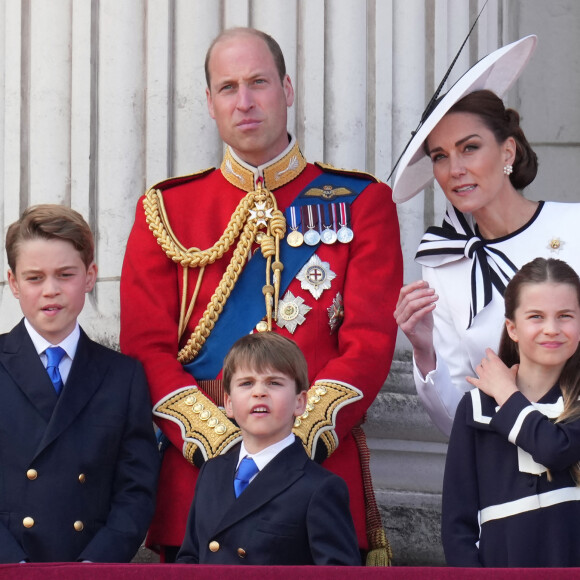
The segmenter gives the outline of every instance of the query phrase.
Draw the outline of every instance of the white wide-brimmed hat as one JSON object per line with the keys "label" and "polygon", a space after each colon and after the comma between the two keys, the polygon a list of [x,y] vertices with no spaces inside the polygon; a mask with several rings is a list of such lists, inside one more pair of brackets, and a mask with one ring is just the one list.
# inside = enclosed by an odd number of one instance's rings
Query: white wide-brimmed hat
{"label": "white wide-brimmed hat", "polygon": [[407,201],[428,185],[434,177],[431,159],[424,152],[423,143],[442,118],[457,101],[472,92],[485,89],[492,91],[501,98],[515,82],[527,64],[536,46],[537,40],[536,35],[530,35],[496,50],[479,61],[464,74],[440,100],[415,133],[400,160],[393,186],[393,201],[400,203]]}

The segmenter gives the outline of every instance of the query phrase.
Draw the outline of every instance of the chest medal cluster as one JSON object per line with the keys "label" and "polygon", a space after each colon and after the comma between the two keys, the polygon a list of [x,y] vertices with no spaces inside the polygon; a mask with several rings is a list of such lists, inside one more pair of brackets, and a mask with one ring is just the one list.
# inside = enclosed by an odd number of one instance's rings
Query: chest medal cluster
{"label": "chest medal cluster", "polygon": [[354,236],[350,221],[350,205],[347,201],[338,203],[320,204],[310,204],[297,207],[293,206],[287,208],[286,213],[287,222],[290,227],[290,231],[287,237],[287,243],[292,247],[298,247],[304,244],[311,246],[317,246],[320,242],[329,245],[339,242],[345,244],[351,242]]}
{"label": "chest medal cluster", "polygon": [[[355,238],[351,222],[351,202],[357,196],[353,190],[341,185],[321,184],[316,183],[301,193],[298,199],[298,203],[287,208],[285,213],[288,229],[286,241],[291,248],[306,246],[314,248],[320,245],[348,244]],[[314,252],[295,277],[300,281],[302,289],[308,291],[315,300],[319,300],[325,290],[331,289],[332,281],[336,278],[336,274],[331,268],[329,262],[323,262]],[[306,304],[304,299],[294,296],[289,290],[280,302],[276,320],[277,325],[293,334],[298,326],[304,323],[307,315],[312,308]],[[330,334],[336,332],[344,317],[344,307],[342,295],[338,292],[327,309]]]}

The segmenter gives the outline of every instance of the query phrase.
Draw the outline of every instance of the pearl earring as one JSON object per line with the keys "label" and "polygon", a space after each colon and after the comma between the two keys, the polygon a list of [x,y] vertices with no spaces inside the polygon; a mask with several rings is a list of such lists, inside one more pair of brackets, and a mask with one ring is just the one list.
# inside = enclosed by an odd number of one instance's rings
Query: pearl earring
{"label": "pearl earring", "polygon": [[513,171],[513,166],[510,164],[508,164],[504,166],[503,171],[506,176],[507,176],[511,175]]}

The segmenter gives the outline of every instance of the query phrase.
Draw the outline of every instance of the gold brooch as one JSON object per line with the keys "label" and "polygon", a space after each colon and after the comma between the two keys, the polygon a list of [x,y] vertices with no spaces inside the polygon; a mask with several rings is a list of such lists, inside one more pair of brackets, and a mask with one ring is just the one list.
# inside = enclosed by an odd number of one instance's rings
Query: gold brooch
{"label": "gold brooch", "polygon": [[558,253],[562,248],[565,242],[563,241],[558,237],[553,237],[549,242],[547,247],[553,252]]}

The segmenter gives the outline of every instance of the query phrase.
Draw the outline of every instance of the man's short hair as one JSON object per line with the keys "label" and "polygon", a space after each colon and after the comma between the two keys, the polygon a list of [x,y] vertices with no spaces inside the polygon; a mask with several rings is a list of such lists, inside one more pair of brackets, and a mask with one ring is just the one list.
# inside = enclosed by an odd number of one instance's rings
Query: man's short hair
{"label": "man's short hair", "polygon": [[281,49],[276,40],[265,32],[249,27],[236,27],[224,30],[213,40],[207,51],[205,61],[205,74],[207,86],[211,90],[210,81],[209,62],[213,49],[217,43],[228,38],[232,38],[246,34],[262,39],[266,44],[272,56],[280,78],[282,83],[286,75],[286,67],[284,57]]}
{"label": "man's short hair", "polygon": [[236,341],[225,358],[223,368],[223,385],[226,393],[230,394],[231,381],[234,374],[239,368],[248,368],[258,372],[276,371],[293,379],[296,384],[296,394],[309,389],[309,383],[307,362],[300,348],[291,340],[273,332],[263,332],[246,335]]}
{"label": "man's short hair", "polygon": [[40,204],[28,208],[24,211],[19,220],[9,226],[6,236],[6,249],[8,264],[13,273],[16,273],[17,260],[19,247],[24,241],[39,239],[54,240],[61,240],[71,243],[79,253],[87,269],[94,259],[94,239],[90,227],[80,213],[68,207],[56,204]]}

